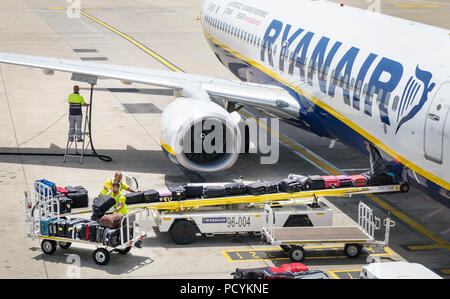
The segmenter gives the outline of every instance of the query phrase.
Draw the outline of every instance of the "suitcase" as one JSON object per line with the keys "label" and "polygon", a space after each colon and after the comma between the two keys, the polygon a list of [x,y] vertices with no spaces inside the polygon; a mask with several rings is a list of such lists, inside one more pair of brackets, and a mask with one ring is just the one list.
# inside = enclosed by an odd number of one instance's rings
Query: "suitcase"
{"label": "suitcase", "polygon": [[313,176],[309,176],[310,182],[310,189],[316,190],[321,189],[325,189],[325,183],[323,179],[320,175],[311,175]]}
{"label": "suitcase", "polygon": [[72,231],[72,239],[81,240],[82,238],[82,223],[81,223],[73,226]]}
{"label": "suitcase", "polygon": [[311,180],[309,177],[300,175],[293,174],[289,174],[288,179],[293,179],[299,181],[301,185],[302,190],[309,190],[311,186]]}
{"label": "suitcase", "polygon": [[203,197],[206,198],[225,197],[226,195],[225,187],[221,185],[211,185],[209,186],[205,186],[203,192]]}
{"label": "suitcase", "polygon": [[[59,210],[60,214],[69,213],[71,212],[72,202],[72,200],[62,195],[57,197],[59,204]],[[54,206],[54,210],[57,211],[57,207],[55,202]]]}
{"label": "suitcase", "polygon": [[263,183],[255,182],[257,183],[252,183],[247,185],[247,192],[252,195],[258,195],[265,194],[266,192],[266,185]]}
{"label": "suitcase", "polygon": [[395,179],[395,175],[392,173],[387,173],[385,174],[383,173],[378,175],[379,184],[382,185],[390,185],[394,184],[396,180]]}
{"label": "suitcase", "polygon": [[69,192],[68,191],[68,190],[62,187],[56,187],[57,191],[58,194],[62,194],[66,196],[67,196]]}
{"label": "suitcase", "polygon": [[168,189],[164,189],[162,190],[158,190],[159,195],[159,199],[161,202],[165,202],[173,200],[172,199],[172,192]]}
{"label": "suitcase", "polygon": [[111,247],[116,247],[121,244],[120,243],[119,237],[120,235],[119,229],[117,229],[105,228],[103,235],[103,245]]}
{"label": "suitcase", "polygon": [[340,185],[341,189],[343,187],[354,187],[353,181],[349,176],[343,175],[339,175],[335,177],[339,180]]}
{"label": "suitcase", "polygon": [[186,196],[186,198],[199,198],[203,196],[204,188],[202,185],[188,185],[190,184],[183,186],[185,190]]}
{"label": "suitcase", "polygon": [[266,187],[265,193],[277,193],[279,192],[278,188],[278,184],[277,183],[269,182],[263,182],[261,183],[265,184],[265,189]]}
{"label": "suitcase", "polygon": [[361,175],[351,175],[350,178],[352,179],[354,186],[358,187],[362,187],[367,186],[367,178],[365,176]]}
{"label": "suitcase", "polygon": [[185,190],[183,186],[177,186],[173,187],[170,187],[168,188],[172,195],[171,201],[178,201],[186,199],[186,195]]}
{"label": "suitcase", "polygon": [[89,203],[88,191],[85,188],[81,186],[71,187],[73,186],[67,186],[63,188],[65,189],[69,192],[67,196],[68,198],[72,199],[72,208],[84,208],[88,207]]}
{"label": "suitcase", "polygon": [[40,234],[43,235],[49,236],[50,235],[49,230],[49,225],[51,222],[56,220],[56,218],[41,218],[40,221]]}
{"label": "suitcase", "polygon": [[281,180],[278,186],[280,192],[284,192],[291,193],[298,192],[302,190],[302,186],[300,182],[294,179],[291,179],[288,178]]}
{"label": "suitcase", "polygon": [[50,222],[48,225],[49,232],[49,236],[58,236],[58,223],[62,221],[65,221],[65,219],[62,219],[60,218]]}
{"label": "suitcase", "polygon": [[260,268],[246,269],[242,269],[238,268],[234,271],[236,272],[230,273],[233,275],[233,279],[263,279],[264,277],[264,270],[267,268]]}
{"label": "suitcase", "polygon": [[120,214],[107,214],[109,215],[104,215],[100,220],[100,225],[109,228],[117,228],[119,227],[121,223],[122,215]]}
{"label": "suitcase", "polygon": [[144,203],[144,193],[142,192],[132,192],[125,194],[126,202],[126,204],[133,204]]}
{"label": "suitcase", "polygon": [[[301,263],[293,263],[289,264],[284,264],[279,267],[276,267],[266,268],[264,272],[266,278],[271,278],[275,277],[280,274],[288,274],[289,276],[288,272],[291,274],[307,271],[309,270],[307,266]],[[290,278],[290,276],[287,277]]]}
{"label": "suitcase", "polygon": [[43,179],[35,181],[41,183],[50,188],[51,192],[51,194],[47,194],[47,189],[43,189],[36,186],[36,192],[41,195],[46,196],[56,196],[57,192],[56,184],[47,180]]}
{"label": "suitcase", "polygon": [[73,238],[74,234],[73,235],[73,230],[76,225],[88,222],[90,220],[79,218],[71,218],[66,222],[65,235],[66,238]]}
{"label": "suitcase", "polygon": [[100,226],[101,225],[96,222],[90,222],[86,223],[82,223],[81,226],[81,232],[80,239],[83,240],[92,242],[96,242],[97,234],[97,230]]}
{"label": "suitcase", "polygon": [[226,193],[227,196],[239,195],[243,195],[247,193],[247,188],[244,183],[238,182],[235,182],[224,185],[224,186]]}
{"label": "suitcase", "polygon": [[367,180],[367,185],[370,186],[379,186],[380,184],[379,178],[378,177],[375,173],[367,172],[363,174],[364,178],[365,176]]}
{"label": "suitcase", "polygon": [[264,272],[264,278],[267,279],[328,279],[328,276],[323,272],[319,270],[311,270],[296,272],[292,273],[294,272],[287,271],[283,273],[272,273],[269,269],[265,269]]}
{"label": "suitcase", "polygon": [[109,195],[105,195],[94,199],[93,203],[92,208],[97,216],[102,216],[112,207],[116,204],[116,200],[111,196]]}
{"label": "suitcase", "polygon": [[158,191],[157,191],[153,189],[149,189],[151,190],[147,190],[143,191],[144,198],[144,202],[147,203],[159,202],[159,195]]}
{"label": "suitcase", "polygon": [[102,227],[104,226],[99,226],[97,229],[96,233],[96,237],[95,242],[99,243],[103,243],[104,237],[104,231],[108,228]]}
{"label": "suitcase", "polygon": [[57,222],[57,231],[56,236],[64,238],[66,237],[66,229],[68,221],[67,219],[61,219],[61,221]]}
{"label": "suitcase", "polygon": [[325,188],[329,189],[330,188],[338,188],[340,187],[340,183],[336,176],[332,176],[331,175],[327,176],[322,176],[323,179],[325,184]]}

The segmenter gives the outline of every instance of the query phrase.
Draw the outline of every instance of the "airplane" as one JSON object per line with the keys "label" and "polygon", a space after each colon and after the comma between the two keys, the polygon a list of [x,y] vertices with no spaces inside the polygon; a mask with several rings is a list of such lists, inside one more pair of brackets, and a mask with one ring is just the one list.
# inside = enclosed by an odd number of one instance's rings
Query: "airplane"
{"label": "airplane", "polygon": [[[56,71],[119,80],[125,83],[133,82],[172,88],[176,97],[163,112],[161,120],[161,147],[171,160],[190,170],[202,172],[220,171],[231,167],[239,156],[242,135],[236,121],[237,105],[252,107],[284,120],[297,127],[340,142],[370,156],[372,161],[381,161],[385,168],[432,197],[448,205],[450,196],[450,41],[449,30],[322,0],[275,1],[267,0],[202,0],[199,19],[206,39],[218,60],[240,80],[230,80],[186,73],[7,53],[0,53],[0,62],[43,69],[45,74],[52,74]],[[192,127],[208,119],[216,119],[223,123],[232,136],[232,151],[196,154],[184,153],[182,142]],[[225,107],[215,104],[215,99],[226,102]],[[192,134],[192,142],[205,137]]]}

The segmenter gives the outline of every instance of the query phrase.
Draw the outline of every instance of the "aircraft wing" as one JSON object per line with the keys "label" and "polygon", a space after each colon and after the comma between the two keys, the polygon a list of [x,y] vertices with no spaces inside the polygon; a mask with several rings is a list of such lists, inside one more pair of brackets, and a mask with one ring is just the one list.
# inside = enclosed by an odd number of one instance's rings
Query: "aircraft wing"
{"label": "aircraft wing", "polygon": [[109,64],[88,62],[57,58],[52,58],[0,52],[0,63],[12,64],[43,69],[46,74],[51,74],[55,71],[67,72],[77,75],[89,76],[100,79],[115,79],[124,82],[133,82],[175,89],[178,95],[201,100],[208,100],[215,98],[251,106],[270,112],[298,116],[299,104],[287,91],[280,87],[261,84],[252,84],[231,80],[222,79],[206,76],[177,72],[142,68]]}

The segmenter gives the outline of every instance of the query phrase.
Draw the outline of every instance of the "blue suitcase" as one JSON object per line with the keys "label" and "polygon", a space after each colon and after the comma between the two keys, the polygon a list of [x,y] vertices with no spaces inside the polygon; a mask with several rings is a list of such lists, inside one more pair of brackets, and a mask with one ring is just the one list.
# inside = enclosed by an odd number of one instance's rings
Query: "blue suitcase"
{"label": "blue suitcase", "polygon": [[[43,179],[35,181],[41,183],[47,186],[51,189],[52,194],[51,194],[49,195],[55,196],[56,196],[57,192],[56,184],[47,180]],[[36,192],[44,196],[48,196],[47,191],[47,189],[43,190],[38,187],[36,187]]]}

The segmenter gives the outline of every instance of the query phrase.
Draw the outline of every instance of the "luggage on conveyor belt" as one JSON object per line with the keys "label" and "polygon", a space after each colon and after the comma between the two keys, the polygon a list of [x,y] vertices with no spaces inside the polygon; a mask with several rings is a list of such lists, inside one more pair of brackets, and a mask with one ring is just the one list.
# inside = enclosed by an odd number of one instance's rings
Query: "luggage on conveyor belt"
{"label": "luggage on conveyor belt", "polygon": [[391,185],[395,183],[396,179],[395,180],[395,175],[392,173],[381,173],[383,174],[379,174],[378,177],[380,185]]}
{"label": "luggage on conveyor belt", "polygon": [[138,192],[131,192],[124,194],[124,195],[126,199],[126,204],[135,204],[144,203],[144,193],[140,191]]}
{"label": "luggage on conveyor belt", "polygon": [[203,196],[204,187],[201,185],[194,185],[188,184],[183,186],[185,190],[186,198],[199,198]]}
{"label": "luggage on conveyor belt", "polygon": [[165,188],[167,189],[158,190],[159,196],[159,198],[160,202],[164,202],[171,201],[172,199],[172,193],[169,189]]}
{"label": "luggage on conveyor belt", "polygon": [[311,188],[311,179],[307,176],[298,175],[294,174],[289,174],[288,178],[296,180],[300,182],[302,190],[307,190]]}
{"label": "luggage on conveyor belt", "polygon": [[325,184],[325,188],[338,188],[340,187],[340,183],[336,176],[329,175],[327,176],[322,176],[323,179]]}
{"label": "luggage on conveyor belt", "polygon": [[349,176],[345,175],[339,175],[335,177],[339,180],[340,186],[341,188],[346,187],[354,187],[353,181]]}
{"label": "luggage on conveyor belt", "polygon": [[265,194],[266,192],[266,184],[260,182],[256,182],[247,185],[247,192],[252,195],[258,195]]}
{"label": "luggage on conveyor belt", "polygon": [[282,192],[292,193],[299,192],[302,190],[302,185],[298,180],[286,178],[286,179],[281,180],[278,185],[279,191]]}
{"label": "luggage on conveyor belt", "polygon": [[367,178],[365,176],[361,175],[351,175],[350,178],[352,179],[354,186],[358,187],[362,187],[367,186]]}
{"label": "luggage on conveyor belt", "polygon": [[311,175],[313,176],[309,176],[310,181],[311,179],[310,185],[310,189],[317,190],[321,189],[325,189],[325,183],[323,178],[319,175]]}
{"label": "luggage on conveyor belt", "polygon": [[159,202],[160,200],[159,192],[158,191],[153,189],[151,189],[143,191],[144,197],[144,202],[146,203],[150,203]]}
{"label": "luggage on conveyor belt", "polygon": [[273,182],[263,182],[261,183],[265,184],[265,189],[266,187],[265,193],[269,193],[267,194],[273,193],[277,193],[279,192],[278,188],[278,184]]}
{"label": "luggage on conveyor belt", "polygon": [[375,173],[369,172],[367,172],[363,174],[364,178],[365,176],[367,180],[367,185],[370,186],[379,186],[380,184],[379,177]]}
{"label": "luggage on conveyor belt", "polygon": [[226,191],[224,186],[220,185],[208,185],[210,186],[205,186],[203,190],[203,197],[205,198],[224,197],[226,196]]}
{"label": "luggage on conveyor belt", "polygon": [[67,197],[71,199],[72,199],[72,208],[84,208],[88,207],[89,203],[88,191],[83,187],[81,186],[71,187],[73,186],[68,186],[64,187],[68,192],[68,193]]}
{"label": "luggage on conveyor belt", "polygon": [[235,182],[231,183],[224,185],[227,196],[239,195],[243,195],[247,193],[247,188],[244,183],[240,182]]}
{"label": "luggage on conveyor belt", "polygon": [[172,195],[171,201],[178,201],[186,199],[186,194],[185,190],[183,186],[176,186],[174,187],[168,187],[169,191],[171,191]]}

